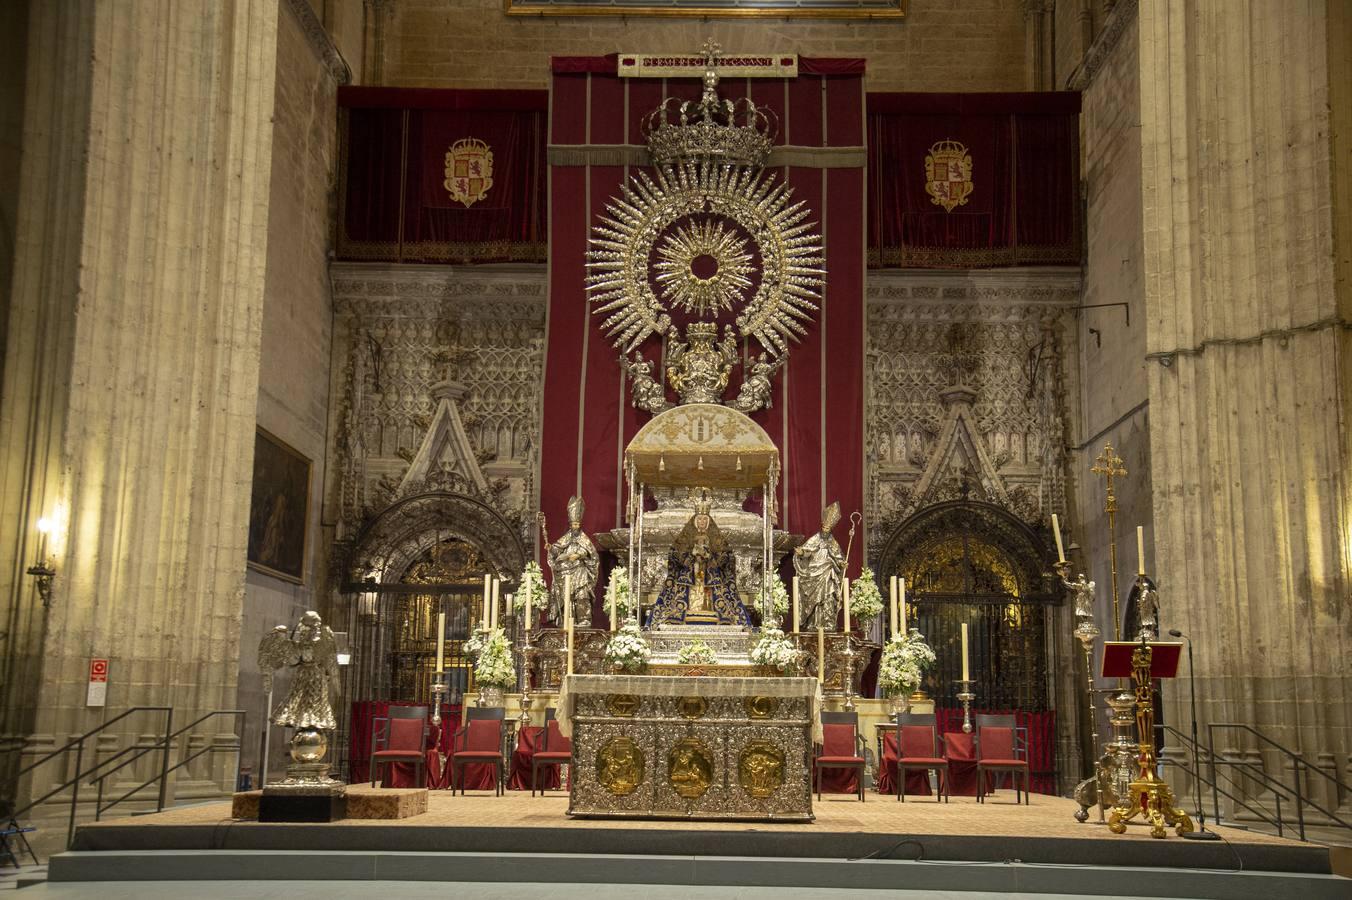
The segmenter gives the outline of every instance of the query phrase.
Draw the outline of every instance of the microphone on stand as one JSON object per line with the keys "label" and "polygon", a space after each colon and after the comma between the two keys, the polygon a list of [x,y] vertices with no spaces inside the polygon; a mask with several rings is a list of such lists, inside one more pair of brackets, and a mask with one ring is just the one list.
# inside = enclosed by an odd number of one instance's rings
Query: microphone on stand
{"label": "microphone on stand", "polygon": [[1199,831],[1183,833],[1182,837],[1197,840],[1219,840],[1221,836],[1214,832],[1206,830],[1201,789],[1200,764],[1200,750],[1196,709],[1196,700],[1193,657],[1191,637],[1176,629],[1170,629],[1168,633],[1172,637],[1185,639],[1187,643],[1191,705],[1191,730],[1194,769],[1193,773],[1199,825]]}

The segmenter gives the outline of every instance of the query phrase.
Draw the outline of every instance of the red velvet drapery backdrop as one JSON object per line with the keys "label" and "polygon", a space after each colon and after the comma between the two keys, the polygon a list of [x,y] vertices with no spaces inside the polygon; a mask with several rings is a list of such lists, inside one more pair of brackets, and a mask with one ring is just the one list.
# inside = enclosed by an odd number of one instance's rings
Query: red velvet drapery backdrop
{"label": "red velvet drapery backdrop", "polygon": [[[546,256],[545,124],[547,91],[451,90],[345,87],[339,89],[341,147],[337,255],[342,259],[454,263],[515,261],[542,262]],[[492,154],[492,184],[483,198],[467,205],[445,188],[447,152],[458,140],[473,138],[486,142]]]}
{"label": "red velvet drapery backdrop", "polygon": [[[794,199],[806,201],[825,238],[827,283],[822,309],[775,379],[773,407],[754,416],[780,448],[783,460],[780,528],[807,534],[817,527],[823,503],[838,499],[845,513],[863,509],[864,186],[865,138],[862,60],[802,60],[797,79],[736,79],[720,85],[721,96],[731,99],[747,96],[776,112],[780,123],[777,145],[794,150],[789,165],[770,169],[793,189]],[[623,491],[621,459],[625,444],[649,416],[632,408],[616,350],[603,335],[588,306],[583,285],[589,230],[634,167],[612,163],[625,158],[612,148],[642,148],[641,121],[666,96],[698,99],[699,79],[621,79],[615,75],[615,57],[555,58],[550,123],[550,291],[541,464],[541,503],[555,537],[564,526],[566,499],[580,490],[588,502],[585,527],[592,534],[621,526]],[[858,575],[864,542],[860,533],[851,552],[850,575]],[[661,342],[650,337],[644,356],[654,359]]]}
{"label": "red velvet drapery backdrop", "polygon": [[[870,266],[970,268],[1032,264],[1079,264],[1081,252],[1078,182],[1078,120],[1081,98],[1076,92],[988,94],[876,93],[868,94],[869,196],[868,254]],[[927,193],[926,157],[934,144],[953,140],[965,146],[970,157],[972,190],[965,203],[946,210]]]}

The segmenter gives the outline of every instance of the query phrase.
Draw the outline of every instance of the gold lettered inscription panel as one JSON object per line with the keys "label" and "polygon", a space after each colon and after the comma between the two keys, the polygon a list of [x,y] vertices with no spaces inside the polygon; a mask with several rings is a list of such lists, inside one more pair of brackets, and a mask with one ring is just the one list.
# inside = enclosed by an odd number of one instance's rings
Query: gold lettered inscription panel
{"label": "gold lettered inscription panel", "polygon": [[709,17],[853,19],[858,18],[902,18],[905,14],[905,0],[729,0],[721,5],[713,5],[707,0],[669,0],[659,3],[648,0],[505,0],[507,15],[563,15],[570,16],[599,15],[641,17]]}

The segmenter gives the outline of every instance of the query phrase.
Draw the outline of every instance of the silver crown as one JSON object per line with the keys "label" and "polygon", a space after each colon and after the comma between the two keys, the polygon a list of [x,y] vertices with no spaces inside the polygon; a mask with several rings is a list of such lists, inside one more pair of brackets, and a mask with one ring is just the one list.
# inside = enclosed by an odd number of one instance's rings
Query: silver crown
{"label": "silver crown", "polygon": [[701,99],[697,102],[668,97],[644,120],[643,130],[653,162],[658,165],[688,161],[706,161],[761,167],[765,164],[777,135],[777,118],[772,111],[755,105],[751,100],[745,98],[734,101],[721,99],[717,93],[719,45],[707,40],[704,46],[705,66],[703,77],[704,87]]}

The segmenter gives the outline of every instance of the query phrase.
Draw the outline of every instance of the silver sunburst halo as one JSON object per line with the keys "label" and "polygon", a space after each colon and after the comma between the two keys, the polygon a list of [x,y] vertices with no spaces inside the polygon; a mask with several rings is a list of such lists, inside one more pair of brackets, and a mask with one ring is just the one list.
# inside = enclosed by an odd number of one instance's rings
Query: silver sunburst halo
{"label": "silver sunburst halo", "polygon": [[731,310],[735,302],[742,300],[753,283],[749,276],[755,273],[746,240],[717,219],[704,219],[676,227],[665,235],[657,250],[659,260],[653,266],[663,298],[671,305],[700,316],[715,315],[724,310]]}
{"label": "silver sunburst halo", "polygon": [[[805,334],[820,301],[825,272],[822,243],[805,202],[792,203],[792,191],[761,169],[703,161],[659,166],[652,177],[643,171],[629,179],[593,228],[588,255],[587,290],[596,314],[606,316],[601,326],[623,354],[632,351],[650,334],[664,334],[671,325],[670,306],[681,307],[680,299],[664,285],[660,299],[653,287],[649,261],[660,241],[659,258],[673,240],[680,246],[680,227],[672,231],[673,224],[686,217],[701,217],[701,221],[735,223],[738,229],[723,225],[722,233],[741,240],[738,230],[750,238],[761,258],[759,284],[720,294],[734,308],[738,299],[745,299],[734,321],[742,336],[753,336],[775,356],[787,351],[789,342]],[[749,261],[740,277],[757,274]],[[676,269],[662,269],[658,262],[658,276]]]}

